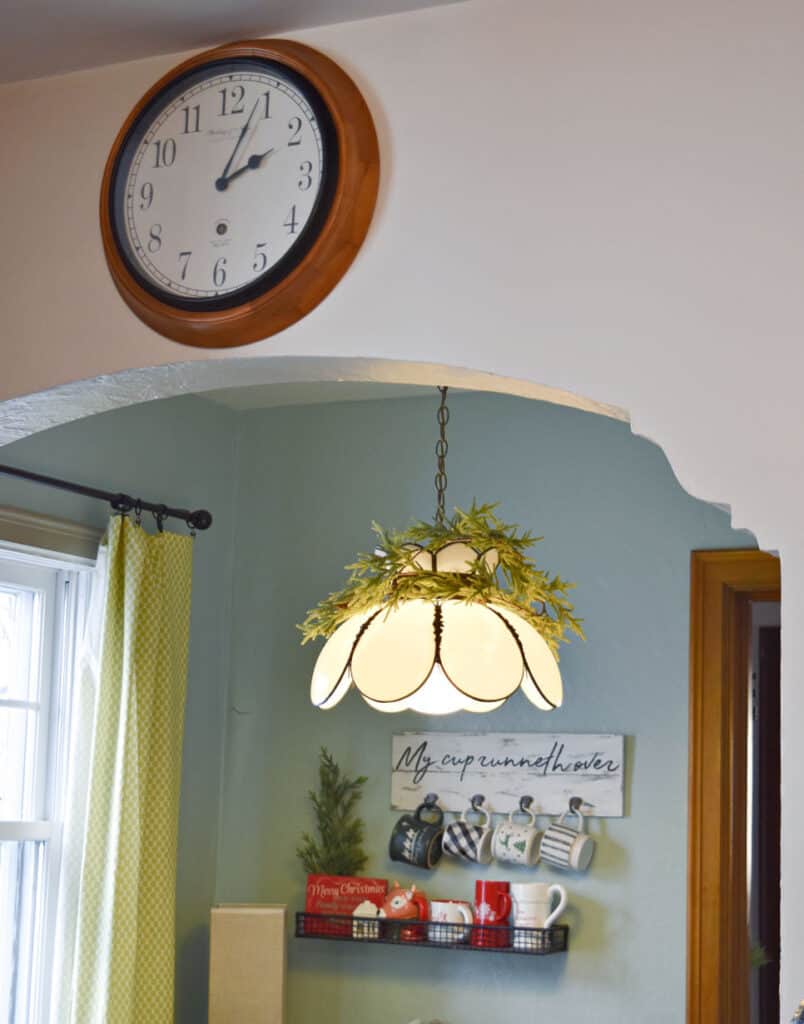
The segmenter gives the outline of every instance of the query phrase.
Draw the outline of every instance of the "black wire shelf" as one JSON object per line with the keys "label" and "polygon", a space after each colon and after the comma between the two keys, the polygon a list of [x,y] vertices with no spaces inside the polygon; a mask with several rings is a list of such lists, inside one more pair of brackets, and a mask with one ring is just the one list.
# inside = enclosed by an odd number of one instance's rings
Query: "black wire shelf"
{"label": "black wire shelf", "polygon": [[569,927],[565,925],[555,925],[544,929],[510,926],[407,921],[354,917],[350,915],[331,915],[296,912],[296,938],[397,945],[478,952],[535,955],[536,956],[567,952]]}

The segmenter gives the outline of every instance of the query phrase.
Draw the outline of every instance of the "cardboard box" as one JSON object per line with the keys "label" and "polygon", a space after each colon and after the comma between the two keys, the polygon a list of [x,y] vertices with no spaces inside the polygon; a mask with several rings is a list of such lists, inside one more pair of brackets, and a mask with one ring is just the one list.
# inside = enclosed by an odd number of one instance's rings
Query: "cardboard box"
{"label": "cardboard box", "polygon": [[233,904],[213,907],[211,912],[210,951],[209,1024],[285,1024],[286,907],[282,905]]}

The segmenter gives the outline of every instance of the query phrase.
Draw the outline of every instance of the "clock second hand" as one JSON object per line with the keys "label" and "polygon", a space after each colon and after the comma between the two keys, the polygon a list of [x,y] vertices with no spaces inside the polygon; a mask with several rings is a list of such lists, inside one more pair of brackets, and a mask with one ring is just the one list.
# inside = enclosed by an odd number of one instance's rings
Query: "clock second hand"
{"label": "clock second hand", "polygon": [[224,191],[232,177],[228,177],[228,172],[231,167],[235,157],[247,132],[257,109],[261,101],[259,97],[254,105],[243,126],[237,139],[235,146],[232,151],[221,175],[214,183],[217,190]]}

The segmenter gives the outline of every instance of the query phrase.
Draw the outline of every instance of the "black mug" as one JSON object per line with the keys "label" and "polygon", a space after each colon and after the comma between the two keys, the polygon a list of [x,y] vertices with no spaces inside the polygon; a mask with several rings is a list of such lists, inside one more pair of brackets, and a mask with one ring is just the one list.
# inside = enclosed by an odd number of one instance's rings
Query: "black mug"
{"label": "black mug", "polygon": [[[414,814],[405,813],[397,822],[392,832],[389,844],[389,856],[393,860],[429,869],[440,860],[442,854],[443,820],[443,812],[433,801],[421,804]],[[434,821],[427,821],[422,817],[426,813],[436,816]]]}

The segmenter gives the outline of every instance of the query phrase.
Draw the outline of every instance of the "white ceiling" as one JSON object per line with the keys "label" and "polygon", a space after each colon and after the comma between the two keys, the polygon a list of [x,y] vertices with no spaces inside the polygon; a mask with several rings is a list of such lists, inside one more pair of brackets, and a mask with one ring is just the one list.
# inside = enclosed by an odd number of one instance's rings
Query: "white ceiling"
{"label": "white ceiling", "polygon": [[[371,382],[341,381],[320,381],[316,382],[285,382],[205,391],[200,397],[237,411],[245,411],[272,407],[401,398],[413,396],[431,396],[435,407],[438,399],[436,388],[413,385],[402,385]],[[450,388],[450,392],[459,390]]]}
{"label": "white ceiling", "polygon": [[286,33],[317,26],[434,6],[455,0],[0,0],[0,83],[35,78],[152,56],[202,48],[237,39]]}

